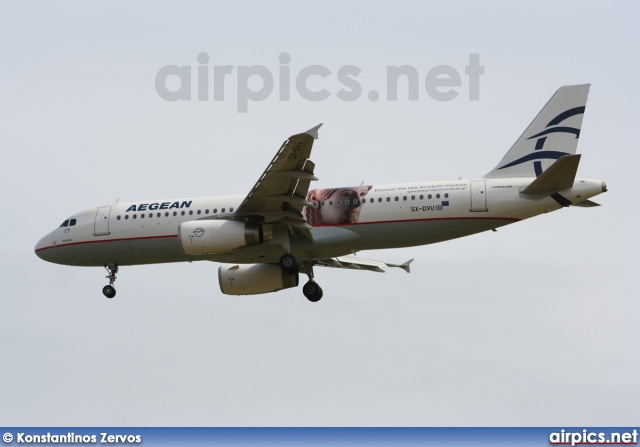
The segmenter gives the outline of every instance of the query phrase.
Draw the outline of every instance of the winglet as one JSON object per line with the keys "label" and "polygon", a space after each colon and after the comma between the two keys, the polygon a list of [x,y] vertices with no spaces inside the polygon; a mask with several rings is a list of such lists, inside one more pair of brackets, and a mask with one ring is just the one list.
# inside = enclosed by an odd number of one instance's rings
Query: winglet
{"label": "winglet", "polygon": [[384,263],[387,267],[391,267],[400,268],[402,269],[408,273],[410,273],[410,264],[412,263],[414,259],[410,259],[410,260],[402,264],[396,264],[388,263]]}
{"label": "winglet", "polygon": [[303,133],[306,134],[307,134],[311,136],[315,139],[317,139],[319,138],[318,134],[318,130],[323,124],[324,123],[320,123],[320,124],[312,128],[305,132]]}
{"label": "winglet", "polygon": [[413,261],[415,259],[410,259],[410,260],[398,266],[398,267],[403,269],[404,270],[408,273],[410,273],[410,265]]}

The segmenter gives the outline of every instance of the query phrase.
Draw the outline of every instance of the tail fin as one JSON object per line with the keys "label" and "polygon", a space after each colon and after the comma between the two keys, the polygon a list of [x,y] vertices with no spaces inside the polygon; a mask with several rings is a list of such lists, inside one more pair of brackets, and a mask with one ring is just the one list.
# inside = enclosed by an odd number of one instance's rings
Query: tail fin
{"label": "tail fin", "polygon": [[520,137],[494,169],[483,177],[487,178],[538,177],[561,157],[575,154],[585,109],[590,84],[560,87]]}

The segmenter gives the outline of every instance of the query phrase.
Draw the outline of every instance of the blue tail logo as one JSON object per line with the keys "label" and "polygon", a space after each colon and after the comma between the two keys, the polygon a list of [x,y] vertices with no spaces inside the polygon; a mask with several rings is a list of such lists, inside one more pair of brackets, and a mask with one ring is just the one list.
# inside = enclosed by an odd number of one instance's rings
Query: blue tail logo
{"label": "blue tail logo", "polygon": [[531,153],[499,168],[500,169],[508,168],[514,166],[530,161],[534,161],[534,169],[537,177],[543,173],[541,160],[546,159],[552,159],[556,160],[561,157],[570,154],[565,152],[555,151],[545,151],[543,150],[547,135],[554,133],[567,133],[574,134],[576,139],[579,138],[580,129],[558,125],[570,117],[585,113],[585,106],[573,108],[561,113],[555,117],[549,122],[544,130],[526,139],[529,140],[538,138],[534,151],[541,151]]}

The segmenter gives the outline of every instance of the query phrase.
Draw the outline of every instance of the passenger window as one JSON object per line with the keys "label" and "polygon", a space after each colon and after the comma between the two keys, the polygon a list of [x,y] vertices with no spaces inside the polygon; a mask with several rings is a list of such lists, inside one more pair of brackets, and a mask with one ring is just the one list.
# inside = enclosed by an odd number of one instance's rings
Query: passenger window
{"label": "passenger window", "polygon": [[423,194],[422,196],[421,194],[419,197],[420,200],[423,200],[424,198]]}
{"label": "passenger window", "polygon": [[382,198],[380,196],[378,199],[378,202],[382,202]]}
{"label": "passenger window", "polygon": [[161,213],[157,213],[157,217],[160,218],[161,217]]}
{"label": "passenger window", "polygon": [[397,195],[395,198],[395,201],[398,201],[399,199],[399,198]]}
{"label": "passenger window", "polygon": [[201,210],[197,210],[197,214],[200,215],[201,214]]}
{"label": "passenger window", "polygon": [[185,215],[185,211],[182,211],[181,214],[183,217]]}
{"label": "passenger window", "polygon": [[350,200],[348,199],[346,199],[344,203],[346,205],[350,205]]}
{"label": "passenger window", "polygon": [[412,195],[411,198],[411,200],[415,200],[415,195]]}
{"label": "passenger window", "polygon": [[225,213],[225,208],[222,208],[221,211],[221,213]]}
{"label": "passenger window", "polygon": [[342,205],[342,201],[340,200],[338,200],[337,203],[338,206]]}
{"label": "passenger window", "polygon": [[354,205],[357,205],[358,203],[358,199],[354,199],[353,202]]}
{"label": "passenger window", "polygon": [[387,199],[387,202],[390,202],[390,197],[387,197],[386,201]]}
{"label": "passenger window", "polygon": [[432,199],[432,195],[430,193],[428,196],[428,199]]}
{"label": "passenger window", "polygon": [[144,212],[142,215],[141,213],[141,218],[142,220],[145,216]]}
{"label": "passenger window", "polygon": [[325,204],[325,203],[323,200],[320,204],[320,206],[324,206]]}
{"label": "passenger window", "polygon": [[169,216],[169,212],[165,212],[165,217],[168,217]]}
{"label": "passenger window", "polygon": [[128,220],[129,216],[130,215],[125,215],[125,220]]}
{"label": "passenger window", "polygon": [[436,194],[436,198],[439,199],[440,198],[440,194]]}
{"label": "passenger window", "polygon": [[403,201],[406,201],[407,200],[407,196],[403,196]]}
{"label": "passenger window", "polygon": [[214,208],[213,211],[214,214],[217,214],[217,209]]}
{"label": "passenger window", "polygon": [[333,205],[333,201],[329,201],[329,205],[332,206]]}
{"label": "passenger window", "polygon": [[121,216],[119,214],[117,217],[117,220],[121,220]]}
{"label": "passenger window", "polygon": [[193,210],[190,210],[189,213],[189,215],[193,215]]}
{"label": "passenger window", "polygon": [[175,210],[173,213],[174,218],[176,215],[177,217],[177,213]]}
{"label": "passenger window", "polygon": [[449,194],[447,193],[445,193],[444,197],[447,198],[449,197]]}
{"label": "passenger window", "polygon": [[133,216],[133,219],[136,219],[137,217],[137,216],[135,213]]}
{"label": "passenger window", "polygon": [[231,207],[229,211],[232,212],[234,211],[233,207]]}

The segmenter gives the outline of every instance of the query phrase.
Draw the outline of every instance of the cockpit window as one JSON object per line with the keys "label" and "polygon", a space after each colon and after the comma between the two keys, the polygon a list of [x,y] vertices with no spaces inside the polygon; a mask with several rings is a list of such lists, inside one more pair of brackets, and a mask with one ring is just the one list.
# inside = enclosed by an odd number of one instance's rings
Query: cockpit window
{"label": "cockpit window", "polygon": [[77,221],[75,220],[77,219],[70,219],[69,224],[69,226],[75,226]]}
{"label": "cockpit window", "polygon": [[65,220],[60,226],[61,227],[67,227],[69,224],[69,220]]}

